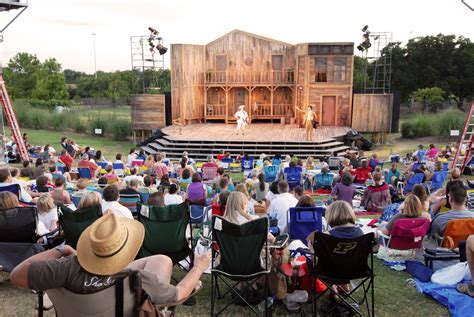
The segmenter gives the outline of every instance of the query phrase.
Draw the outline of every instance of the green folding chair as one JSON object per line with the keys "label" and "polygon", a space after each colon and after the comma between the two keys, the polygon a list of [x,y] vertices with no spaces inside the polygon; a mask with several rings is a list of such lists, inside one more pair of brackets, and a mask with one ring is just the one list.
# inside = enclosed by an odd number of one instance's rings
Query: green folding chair
{"label": "green folding chair", "polygon": [[63,205],[58,206],[59,223],[60,229],[64,232],[65,243],[69,245],[75,249],[79,238],[82,232],[90,225],[96,220],[102,216],[102,210],[101,205],[98,205],[86,208],[81,209],[73,210]]}
{"label": "green folding chair", "polygon": [[190,228],[190,221],[189,206],[187,202],[177,205],[171,205],[163,207],[149,206],[142,204],[138,204],[138,220],[144,225],[145,231],[145,235],[142,247],[139,254],[140,259],[152,255],[161,254],[169,256],[174,265],[190,256],[190,265],[192,265],[194,252],[190,243],[192,240],[192,231],[188,230],[190,236],[186,236],[188,227]]}
{"label": "green folding chair", "polygon": [[[212,250],[214,259],[219,251],[220,257],[218,266],[214,268],[214,261],[213,261],[211,273],[211,316],[217,316],[224,312],[229,306],[239,300],[255,313],[258,317],[260,314],[236,287],[241,283],[245,285],[248,289],[256,292],[255,283],[260,277],[264,276],[264,294],[262,294],[262,300],[267,299],[269,292],[268,275],[270,272],[269,266],[267,238],[269,230],[269,221],[266,217],[257,219],[241,225],[232,223],[219,216],[212,216],[212,234],[213,240],[216,245]],[[215,314],[216,299],[223,299],[228,293],[236,296]],[[265,306],[265,316],[271,315],[271,307]],[[226,291],[222,293],[219,287],[219,281],[223,282]],[[262,249],[264,249],[264,266],[262,269],[261,254]]]}

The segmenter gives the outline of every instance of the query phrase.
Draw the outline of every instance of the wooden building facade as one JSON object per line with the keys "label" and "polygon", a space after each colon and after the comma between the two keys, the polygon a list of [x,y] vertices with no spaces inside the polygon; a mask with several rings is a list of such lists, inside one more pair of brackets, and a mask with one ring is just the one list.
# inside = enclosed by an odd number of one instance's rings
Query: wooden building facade
{"label": "wooden building facade", "polygon": [[228,122],[234,120],[234,114],[240,105],[244,105],[252,120],[263,120],[301,117],[298,108],[305,109],[307,105],[313,105],[313,109],[318,115],[321,125],[332,126],[350,126],[352,110],[353,43],[306,43],[294,45],[256,35],[238,30],[234,30],[206,45],[172,44],[171,52],[172,118],[186,124],[193,120],[205,121],[216,120]]}

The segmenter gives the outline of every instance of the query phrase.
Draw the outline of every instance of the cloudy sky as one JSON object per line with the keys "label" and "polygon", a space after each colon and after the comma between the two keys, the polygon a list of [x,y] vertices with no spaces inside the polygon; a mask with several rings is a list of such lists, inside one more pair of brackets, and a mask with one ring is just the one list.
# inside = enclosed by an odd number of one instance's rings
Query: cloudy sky
{"label": "cloudy sky", "polygon": [[[4,63],[16,53],[25,51],[35,54],[41,59],[56,57],[63,67],[93,73],[94,66],[92,33],[96,33],[97,68],[105,71],[130,69],[130,35],[148,35],[147,27],[151,26],[160,31],[167,45],[174,43],[204,44],[234,29],[239,29],[291,43],[332,41],[359,42],[361,37],[361,27],[368,23],[372,31],[393,31],[394,40],[405,41],[411,37],[438,33],[462,35],[474,39],[474,14],[458,0],[266,0],[79,0],[29,0],[29,7],[4,33],[4,42],[0,44],[1,58]],[[11,17],[11,13],[0,13],[0,22],[4,24]],[[465,1],[474,7],[474,0]],[[168,56],[165,67],[170,67]]]}

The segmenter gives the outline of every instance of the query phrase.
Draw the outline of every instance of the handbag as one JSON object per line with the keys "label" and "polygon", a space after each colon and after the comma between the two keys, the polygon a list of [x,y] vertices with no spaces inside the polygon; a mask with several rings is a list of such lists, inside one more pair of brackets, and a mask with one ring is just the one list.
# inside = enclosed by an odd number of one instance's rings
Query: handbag
{"label": "handbag", "polygon": [[319,124],[319,122],[315,120],[313,120],[312,123],[314,129],[316,129]]}

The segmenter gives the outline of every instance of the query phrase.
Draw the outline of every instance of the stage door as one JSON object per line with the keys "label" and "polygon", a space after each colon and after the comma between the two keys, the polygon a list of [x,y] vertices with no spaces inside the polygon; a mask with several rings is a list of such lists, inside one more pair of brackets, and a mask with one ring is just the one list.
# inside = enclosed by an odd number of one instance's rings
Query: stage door
{"label": "stage door", "polygon": [[323,96],[322,105],[322,126],[335,126],[336,124],[336,117],[335,119],[336,111],[336,96]]}

